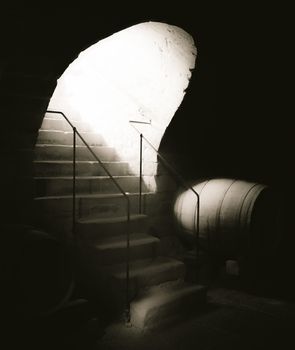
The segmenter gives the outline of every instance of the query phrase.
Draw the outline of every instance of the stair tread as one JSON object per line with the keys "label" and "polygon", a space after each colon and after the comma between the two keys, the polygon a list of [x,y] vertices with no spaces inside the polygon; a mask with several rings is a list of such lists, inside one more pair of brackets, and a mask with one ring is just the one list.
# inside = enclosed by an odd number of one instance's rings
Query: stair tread
{"label": "stair tread", "polygon": [[[60,114],[59,113],[57,118],[57,116],[55,117],[47,116],[47,115],[42,119],[44,120],[48,120],[52,121],[52,120],[56,121],[60,121],[61,120],[65,122],[69,125],[65,118]],[[81,123],[88,124],[85,121],[76,119],[73,119],[69,121],[73,124],[74,123]]]}
{"label": "stair tread", "polygon": [[[127,222],[127,218],[126,215],[124,216],[117,217],[101,218],[95,218],[79,219],[77,222],[81,224],[89,224],[98,223],[96,224],[105,223],[118,223]],[[147,215],[143,214],[131,214],[130,216],[130,220],[132,221],[142,219],[147,218]]]}
{"label": "stair tread", "polygon": [[[121,236],[108,237],[94,244],[95,249],[102,250],[114,249],[119,248],[125,248],[126,246],[126,235],[119,235]],[[130,247],[138,246],[141,245],[145,244],[156,243],[160,241],[157,237],[152,236],[148,234],[142,233],[131,233],[130,236]]]}
{"label": "stair tread", "polygon": [[[153,259],[148,259],[136,260],[131,262],[129,267],[130,271],[129,274],[130,278],[132,278],[143,275],[148,274],[154,274],[166,271],[167,269],[180,266],[184,266],[184,263],[178,260],[168,257],[160,256]],[[126,263],[122,263],[124,264],[119,264],[113,265],[108,268],[108,272],[118,279],[124,279],[125,281],[126,275]]]}
{"label": "stair tread", "polygon": [[[62,130],[54,128],[55,129],[49,129],[40,129],[38,135],[36,145],[46,144],[50,144],[54,145],[56,144],[69,145],[73,145],[73,130]],[[86,141],[86,142],[92,146],[94,145],[105,146],[109,146],[105,142],[101,134],[95,131],[87,130],[79,132],[80,134]],[[77,136],[76,141],[76,145],[83,145],[83,141]]]}
{"label": "stair tread", "polygon": [[144,309],[147,305],[150,308],[154,307],[158,307],[163,304],[167,304],[176,300],[180,300],[186,296],[196,292],[203,291],[205,287],[202,285],[196,284],[192,284],[177,280],[177,281],[168,282],[155,286],[153,286],[145,290],[132,302],[133,306],[138,305]]}
{"label": "stair tread", "polygon": [[[74,162],[71,160],[33,160],[34,163],[49,163],[56,164],[54,163],[61,164],[71,164]],[[114,163],[119,164],[125,164],[129,162],[124,161],[120,161],[116,160],[112,161],[102,160],[104,161],[100,161],[104,164],[110,164]],[[87,160],[76,160],[76,163],[80,163],[85,164],[87,163],[98,164],[98,162],[94,160],[95,161]]]}
{"label": "stair tread", "polygon": [[201,303],[204,304],[206,298],[207,288],[202,285],[185,283],[181,280],[176,280],[174,281],[166,282],[156,286],[153,286],[143,291],[135,300],[131,302],[131,313],[132,317],[131,322],[136,326],[140,328],[148,327],[152,327],[160,322],[179,317],[182,311],[183,313],[185,307],[192,312],[196,310],[194,306]]}
{"label": "stair tread", "polygon": [[[65,134],[73,134],[73,131],[65,131],[57,129],[41,129],[40,128],[39,133],[42,132],[42,133],[45,132],[51,132],[49,133],[53,132]],[[83,131],[79,133],[82,134],[91,134],[101,136],[101,134],[94,131]]]}
{"label": "stair tread", "polygon": [[[79,199],[93,199],[112,198],[117,198],[124,197],[123,193],[90,193],[88,194],[76,194],[76,198]],[[37,197],[33,198],[36,200],[63,199],[72,199],[72,194],[68,194],[70,195],[57,195],[47,196]],[[125,192],[129,197],[132,196],[136,196],[140,194],[138,192],[134,192],[130,193],[129,192]],[[142,192],[143,195],[152,194],[154,194],[154,192]]]}
{"label": "stair tread", "polygon": [[[34,179],[37,180],[41,179],[44,180],[71,180],[72,182],[73,176],[35,176]],[[100,176],[98,175],[91,176],[87,175],[86,176],[82,176],[78,175],[80,176],[76,176],[76,180],[99,180],[110,179],[110,177],[109,176],[101,175]],[[130,178],[135,178],[139,179],[139,176],[135,175],[115,175],[112,177],[116,179],[126,178],[126,179]]]}
{"label": "stair tread", "polygon": [[174,300],[191,293],[197,291],[203,290],[205,287],[202,285],[185,282],[181,280],[175,280],[177,281],[168,282],[155,286],[153,286],[142,292],[142,293],[135,302],[142,302],[143,300],[151,304],[158,305],[164,301],[166,302]]}
{"label": "stair tread", "polygon": [[[44,147],[52,148],[56,147],[65,148],[73,148],[73,145],[61,144],[56,143],[52,144],[48,143],[38,143],[34,146],[37,148],[46,148]],[[114,150],[114,147],[102,145],[93,145],[91,146],[92,150],[94,148]],[[86,145],[82,145],[76,144],[76,148],[79,149],[84,149],[88,147]]]}

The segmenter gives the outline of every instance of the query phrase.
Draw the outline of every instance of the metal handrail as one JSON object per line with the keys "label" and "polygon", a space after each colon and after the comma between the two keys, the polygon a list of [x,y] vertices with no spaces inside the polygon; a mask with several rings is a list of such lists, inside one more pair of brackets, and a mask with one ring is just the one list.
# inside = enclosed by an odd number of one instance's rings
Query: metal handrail
{"label": "metal handrail", "polygon": [[199,261],[199,229],[200,207],[200,195],[195,190],[192,186],[188,185],[184,179],[179,173],[167,160],[139,130],[133,125],[134,123],[138,124],[142,124],[151,125],[151,121],[147,122],[129,120],[130,125],[133,127],[140,136],[140,168],[139,197],[140,203],[139,207],[141,211],[142,183],[142,140],[144,139],[147,144],[155,151],[159,158],[175,177],[176,176],[181,183],[187,190],[191,190],[197,197],[197,206],[194,219],[195,242],[196,260]]}
{"label": "metal handrail", "polygon": [[73,208],[72,206],[73,214],[73,225],[72,229],[74,241],[77,247],[76,222],[76,135],[78,135],[81,140],[95,159],[104,170],[109,177],[124,197],[126,201],[127,222],[128,228],[127,226],[126,249],[126,311],[125,309],[126,317],[126,322],[130,323],[130,310],[129,289],[130,251],[130,200],[127,192],[125,192],[99,158],[93,151],[89,145],[82,136],[76,128],[70,121],[63,112],[59,111],[47,110],[45,113],[58,114],[62,115],[67,122],[71,127],[73,131]]}

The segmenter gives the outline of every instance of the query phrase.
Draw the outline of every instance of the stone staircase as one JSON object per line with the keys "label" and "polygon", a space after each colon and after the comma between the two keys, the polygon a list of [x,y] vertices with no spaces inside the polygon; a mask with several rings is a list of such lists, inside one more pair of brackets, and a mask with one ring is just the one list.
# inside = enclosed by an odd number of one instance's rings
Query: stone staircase
{"label": "stone staircase", "polygon": [[[103,137],[93,132],[89,126],[80,120],[71,121],[124,190],[129,193],[131,208],[130,224],[128,229],[126,217],[126,200],[77,136],[76,189],[76,231],[78,235],[80,276],[81,280],[93,294],[99,295],[99,300],[109,306],[110,313],[117,313],[123,310],[126,299],[126,231],[130,229],[130,271],[129,294],[131,302],[131,321],[134,325],[143,328],[160,319],[169,318],[173,312],[173,305],[180,305],[204,302],[207,290],[202,286],[187,284],[185,280],[186,269],[183,262],[170,256],[163,256],[165,251],[161,238],[150,233],[150,216],[160,207],[155,204],[162,198],[160,194],[149,192],[146,186],[143,186],[144,214],[138,214],[138,176],[131,173],[128,162],[120,161],[114,148],[105,145]],[[60,115],[46,114],[41,127],[35,149],[34,172],[36,225],[67,241],[71,241],[72,217],[72,146],[73,134],[71,128]]]}

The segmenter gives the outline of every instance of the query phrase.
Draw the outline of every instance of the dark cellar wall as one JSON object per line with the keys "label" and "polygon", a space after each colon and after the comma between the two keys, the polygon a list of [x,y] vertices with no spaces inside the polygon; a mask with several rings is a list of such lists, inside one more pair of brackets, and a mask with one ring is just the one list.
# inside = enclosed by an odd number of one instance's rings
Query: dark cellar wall
{"label": "dark cellar wall", "polygon": [[4,189],[2,196],[4,223],[16,223],[27,222],[32,209],[30,205],[33,192],[31,183],[32,165],[32,149],[45,111],[56,84],[56,80],[83,49],[117,31],[143,21],[161,21],[180,26],[193,36],[198,48],[197,66],[184,100],[167,131],[160,148],[163,152],[173,156],[172,160],[187,179],[212,176],[232,176],[264,182],[283,190],[287,216],[292,218],[294,189],[292,185],[294,172],[292,168],[294,143],[292,120],[290,110],[290,91],[286,85],[289,81],[288,46],[289,23],[286,10],[281,8],[239,8],[223,9],[203,6],[198,1],[193,9],[183,3],[183,8],[172,4],[159,6],[141,3],[139,7],[110,4],[106,7],[79,5],[53,7],[48,6],[34,7],[6,5],[1,8],[0,104],[2,129],[1,148],[1,179]]}
{"label": "dark cellar wall", "polygon": [[256,180],[281,187],[293,178],[293,152],[294,148],[293,123],[289,108],[291,101],[288,90],[289,71],[286,37],[278,35],[282,29],[280,22],[272,22],[272,18],[266,16],[262,18],[254,12],[247,21],[242,21],[242,15],[236,17],[236,22],[229,27],[226,16],[223,23],[221,19],[208,31],[194,33],[198,50],[197,64],[182,104],[178,110],[166,132],[161,145],[162,151],[173,154],[176,162],[188,178],[215,176],[230,176]]}

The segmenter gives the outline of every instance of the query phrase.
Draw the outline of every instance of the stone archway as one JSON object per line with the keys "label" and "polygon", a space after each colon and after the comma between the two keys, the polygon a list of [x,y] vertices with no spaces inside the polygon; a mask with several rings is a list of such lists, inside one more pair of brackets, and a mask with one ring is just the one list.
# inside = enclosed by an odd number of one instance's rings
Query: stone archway
{"label": "stone archway", "polygon": [[[115,147],[120,158],[130,161],[131,169],[137,167],[138,153],[138,135],[129,125],[129,120],[150,121],[150,125],[141,126],[141,132],[158,148],[165,131],[182,101],[195,65],[197,51],[192,37],[179,27],[158,22],[144,22],[118,32],[82,51],[76,60],[72,62],[60,78],[56,89],[49,104],[50,109],[61,110],[73,119],[77,118],[85,120],[91,124],[94,130],[102,134],[107,143]],[[143,150],[148,174],[153,175],[157,174],[157,156],[155,152],[148,148]]]}

